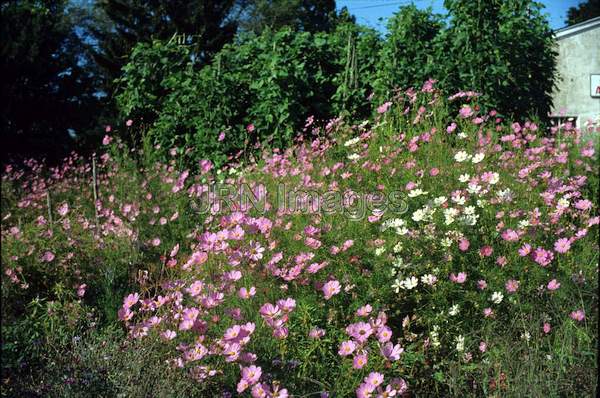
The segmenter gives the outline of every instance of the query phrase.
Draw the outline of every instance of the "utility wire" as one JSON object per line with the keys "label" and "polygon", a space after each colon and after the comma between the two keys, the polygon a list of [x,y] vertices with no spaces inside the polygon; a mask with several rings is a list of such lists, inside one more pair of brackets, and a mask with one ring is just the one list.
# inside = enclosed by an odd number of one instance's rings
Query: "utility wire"
{"label": "utility wire", "polygon": [[406,5],[404,4],[412,3],[412,1],[399,1],[397,2],[393,2],[382,4],[373,5],[357,7],[351,7],[353,6],[346,7],[350,10],[368,9],[373,8],[383,7],[397,5]]}

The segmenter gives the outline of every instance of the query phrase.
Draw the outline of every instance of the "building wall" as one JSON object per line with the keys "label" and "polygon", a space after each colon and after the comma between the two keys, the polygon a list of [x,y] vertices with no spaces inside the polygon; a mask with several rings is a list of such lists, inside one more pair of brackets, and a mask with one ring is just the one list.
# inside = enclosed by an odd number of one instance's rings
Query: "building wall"
{"label": "building wall", "polygon": [[588,119],[596,120],[600,115],[600,98],[593,98],[590,94],[590,73],[600,73],[600,23],[593,28],[593,29],[557,38],[558,55],[557,64],[558,74],[560,79],[553,94],[553,115],[579,116],[577,122],[578,127],[583,127]]}

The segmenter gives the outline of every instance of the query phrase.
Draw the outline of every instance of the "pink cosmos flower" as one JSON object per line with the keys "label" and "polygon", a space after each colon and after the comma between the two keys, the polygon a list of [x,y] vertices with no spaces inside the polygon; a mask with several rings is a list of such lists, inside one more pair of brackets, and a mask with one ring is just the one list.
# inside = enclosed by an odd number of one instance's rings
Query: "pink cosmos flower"
{"label": "pink cosmos flower", "polygon": [[479,345],[479,348],[480,352],[485,353],[487,349],[487,344],[483,341],[481,341]]}
{"label": "pink cosmos flower", "polygon": [[54,253],[50,252],[52,251],[47,251],[43,254],[42,259],[42,261],[49,262],[53,261],[55,257]]}
{"label": "pink cosmos flower", "polygon": [[519,287],[519,281],[512,279],[511,279],[507,281],[505,285],[506,290],[510,293],[513,293],[517,291]]}
{"label": "pink cosmos flower", "polygon": [[212,161],[204,159],[199,161],[200,168],[201,174],[205,174],[209,172],[213,167]]}
{"label": "pink cosmos flower", "polygon": [[542,329],[545,334],[549,334],[551,330],[551,326],[548,322],[544,323]]}
{"label": "pink cosmos flower", "polygon": [[500,267],[504,267],[508,262],[507,258],[505,256],[501,256],[497,258],[496,262]]}
{"label": "pink cosmos flower", "polygon": [[368,304],[366,305],[361,307],[356,311],[356,315],[360,317],[364,317],[368,316],[371,312],[372,310],[372,306]]}
{"label": "pink cosmos flower", "polygon": [[581,322],[582,321],[585,319],[585,313],[582,309],[578,309],[580,310],[572,311],[569,316],[574,320]]}
{"label": "pink cosmos flower", "polygon": [[554,279],[550,281],[547,286],[548,290],[552,291],[556,290],[561,287],[560,286],[561,284],[555,279]]}
{"label": "pink cosmos flower", "polygon": [[182,269],[186,270],[190,268],[194,265],[200,265],[207,261],[208,257],[207,253],[203,252],[194,252],[189,259],[183,266],[182,264]]}
{"label": "pink cosmos flower", "polygon": [[179,330],[191,330],[199,314],[199,310],[196,308],[187,308],[183,310],[182,317],[182,321],[179,326]]}
{"label": "pink cosmos flower", "polygon": [[454,273],[450,274],[450,278],[449,276],[450,281],[454,282],[455,283],[461,284],[465,282],[467,278],[467,274],[465,272],[461,272],[456,275]]}
{"label": "pink cosmos flower", "polygon": [[126,121],[126,126],[128,127],[132,126],[133,122],[133,120],[129,119]]}
{"label": "pink cosmos flower", "polygon": [[296,301],[292,298],[288,298],[286,299],[281,299],[277,301],[277,304],[284,314],[290,313],[296,306]]}
{"label": "pink cosmos flower", "polygon": [[591,209],[593,205],[592,206],[592,202],[586,199],[584,200],[579,200],[576,202],[575,203],[575,208],[583,211]]}
{"label": "pink cosmos flower", "polygon": [[252,366],[242,368],[242,379],[247,381],[249,385],[252,385],[256,383],[260,378],[262,374],[262,370],[261,368],[254,365],[250,365]]}
{"label": "pink cosmos flower", "polygon": [[571,246],[571,241],[567,238],[562,238],[557,241],[556,241],[554,246],[554,250],[559,253],[564,253],[568,252]]}
{"label": "pink cosmos flower", "polygon": [[129,294],[129,295],[125,297],[123,304],[123,308],[130,308],[134,305],[139,301],[139,294],[137,293],[132,293],[134,294]]}
{"label": "pink cosmos flower", "polygon": [[381,354],[387,359],[391,361],[397,361],[400,357],[404,350],[399,344],[394,345],[392,342],[386,342],[381,348]]}
{"label": "pink cosmos flower", "polygon": [[266,303],[260,308],[259,313],[265,318],[270,318],[270,319],[274,318],[280,314],[280,310],[278,306],[270,303]]}
{"label": "pink cosmos flower", "polygon": [[483,290],[487,288],[487,282],[484,280],[479,280],[477,283],[477,287],[479,290]]}
{"label": "pink cosmos flower", "polygon": [[539,247],[535,249],[533,253],[533,257],[534,261],[543,267],[545,267],[551,263],[554,257],[553,253],[550,251],[548,251],[541,247]]}
{"label": "pink cosmos flower", "polygon": [[376,372],[372,372],[364,379],[364,383],[368,385],[372,388],[374,389],[383,383],[384,377],[381,373]]}
{"label": "pink cosmos flower", "polygon": [[324,299],[328,300],[335,295],[339,294],[341,290],[341,286],[339,282],[336,280],[331,280],[323,285],[322,290],[324,294]]}
{"label": "pink cosmos flower", "polygon": [[373,329],[369,323],[363,322],[358,322],[347,326],[346,331],[350,336],[355,338],[359,343],[363,343],[374,333]]}
{"label": "pink cosmos flower", "polygon": [[365,383],[361,383],[357,389],[356,392],[356,397],[359,398],[372,398],[373,396],[372,394],[375,388]]}
{"label": "pink cosmos flower", "polygon": [[355,244],[353,240],[346,240],[343,244],[341,249],[342,251],[346,251]]}
{"label": "pink cosmos flower", "polygon": [[492,316],[493,315],[493,311],[492,309],[488,307],[483,310],[484,316],[487,318]]}
{"label": "pink cosmos flower", "polygon": [[502,234],[502,238],[507,241],[517,241],[519,238],[519,236],[517,232],[511,229],[506,229]]}
{"label": "pink cosmos flower", "polygon": [[531,251],[532,247],[528,244],[524,244],[518,251],[519,255],[523,257],[529,255]]}
{"label": "pink cosmos flower", "polygon": [[464,252],[465,251],[467,251],[470,245],[469,239],[463,238],[459,240],[459,249]]}
{"label": "pink cosmos flower", "polygon": [[347,356],[351,354],[355,351],[356,347],[356,343],[353,342],[355,341],[349,340],[341,343],[338,353],[341,356]]}
{"label": "pink cosmos flower", "polygon": [[254,124],[251,124],[247,125],[246,129],[248,133],[252,133],[255,129],[255,128]]}
{"label": "pink cosmos flower", "polygon": [[172,340],[177,336],[177,333],[174,331],[170,330],[166,330],[160,334],[161,338],[167,341]]}
{"label": "pink cosmos flower", "polygon": [[314,328],[309,331],[309,337],[313,339],[319,339],[325,335],[325,330],[317,327]]}
{"label": "pink cosmos flower", "polygon": [[473,115],[473,111],[471,107],[467,105],[463,105],[460,110],[459,112],[459,116],[462,118],[467,118]]}
{"label": "pink cosmos flower", "polygon": [[84,297],[86,290],[87,286],[86,284],[82,284],[78,286],[77,291],[77,296],[80,297]]}
{"label": "pink cosmos flower", "polygon": [[354,356],[353,361],[353,368],[356,369],[361,369],[367,364],[368,360],[368,354],[365,352],[361,353]]}
{"label": "pink cosmos flower", "polygon": [[133,318],[134,312],[130,311],[130,309],[125,307],[122,307],[118,312],[118,318],[123,321],[128,321]]}
{"label": "pink cosmos flower", "polygon": [[104,145],[109,145],[111,143],[112,139],[109,135],[105,135],[103,138],[102,143]]}
{"label": "pink cosmos flower", "polygon": [[493,251],[493,249],[491,246],[487,245],[485,246],[483,246],[480,250],[480,255],[484,257],[488,257],[492,255]]}
{"label": "pink cosmos flower", "polygon": [[111,132],[112,129],[110,125],[106,125],[105,128],[105,132],[107,133]]}
{"label": "pink cosmos flower", "polygon": [[377,332],[377,337],[379,342],[383,343],[387,342],[391,339],[392,335],[392,330],[387,326],[381,326]]}
{"label": "pink cosmos flower", "polygon": [[263,253],[265,250],[265,248],[261,246],[258,242],[251,241],[249,246],[248,253],[247,253],[250,260],[254,261],[258,261],[263,258]]}
{"label": "pink cosmos flower", "polygon": [[238,296],[243,299],[248,299],[252,297],[256,294],[256,289],[253,285],[250,289],[243,287],[239,289]]}
{"label": "pink cosmos flower", "polygon": [[220,142],[224,140],[225,138],[225,132],[220,132],[219,136],[218,137],[218,141]]}
{"label": "pink cosmos flower", "polygon": [[392,102],[387,102],[381,105],[377,108],[377,112],[378,114],[382,114],[388,111],[390,107],[392,104]]}

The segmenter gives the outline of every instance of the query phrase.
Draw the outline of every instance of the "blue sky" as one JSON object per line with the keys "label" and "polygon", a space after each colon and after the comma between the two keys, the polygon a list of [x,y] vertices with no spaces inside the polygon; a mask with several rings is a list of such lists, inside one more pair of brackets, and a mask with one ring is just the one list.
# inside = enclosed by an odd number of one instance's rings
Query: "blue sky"
{"label": "blue sky", "polygon": [[[357,22],[370,26],[384,32],[385,30],[385,19],[391,16],[400,6],[414,3],[417,7],[422,8],[431,7],[435,13],[444,14],[443,0],[406,0],[402,1],[396,0],[337,0],[336,2],[338,9],[345,6],[349,9],[350,13],[357,17]],[[539,0],[545,7],[542,11],[547,14],[551,28],[556,29],[563,27],[567,11],[570,7],[575,6],[585,0]],[[384,20],[379,21],[380,17]]]}

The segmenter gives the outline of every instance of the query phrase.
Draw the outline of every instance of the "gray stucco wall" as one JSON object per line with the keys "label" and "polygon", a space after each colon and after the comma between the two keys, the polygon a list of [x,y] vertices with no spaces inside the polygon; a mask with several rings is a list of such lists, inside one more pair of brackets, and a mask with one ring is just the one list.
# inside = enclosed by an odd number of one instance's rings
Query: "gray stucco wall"
{"label": "gray stucco wall", "polygon": [[569,36],[557,38],[558,62],[558,70],[559,80],[553,94],[553,115],[559,115],[578,116],[577,125],[582,128],[588,119],[592,119],[597,123],[600,116],[600,98],[594,98],[590,96],[590,73],[600,73],[600,25],[597,25],[592,29]]}

